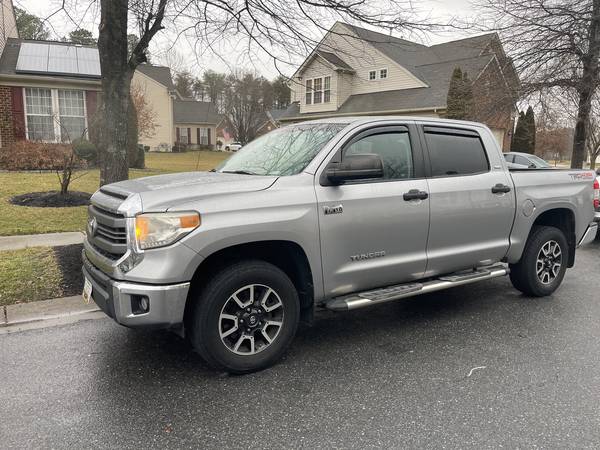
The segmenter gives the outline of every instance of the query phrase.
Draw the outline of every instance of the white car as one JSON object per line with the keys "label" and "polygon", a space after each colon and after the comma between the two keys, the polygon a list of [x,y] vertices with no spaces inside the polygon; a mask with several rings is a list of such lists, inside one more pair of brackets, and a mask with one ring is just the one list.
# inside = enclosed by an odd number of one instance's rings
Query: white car
{"label": "white car", "polygon": [[239,142],[234,142],[225,146],[225,151],[229,151],[236,152],[240,149],[242,148],[242,144]]}

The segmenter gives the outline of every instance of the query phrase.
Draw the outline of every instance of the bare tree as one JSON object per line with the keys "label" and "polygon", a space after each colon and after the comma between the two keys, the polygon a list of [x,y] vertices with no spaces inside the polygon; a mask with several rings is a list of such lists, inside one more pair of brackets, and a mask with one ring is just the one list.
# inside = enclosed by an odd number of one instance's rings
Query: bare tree
{"label": "bare tree", "polygon": [[131,96],[137,116],[138,128],[138,132],[140,137],[148,139],[154,136],[158,125],[157,120],[157,112],[147,100],[147,94],[144,86],[138,83],[134,83],[131,88]]}
{"label": "bare tree", "polygon": [[[167,0],[140,0],[135,2],[126,0],[101,0],[101,17],[98,44],[102,78],[101,127],[98,137],[98,147],[100,167],[100,186],[128,178],[128,162],[127,158],[128,138],[128,115],[130,100],[131,81],[136,67],[147,60],[146,54],[150,40],[163,28],[162,21],[164,17]],[[131,12],[138,25],[140,38],[129,56],[128,51],[128,12]]]}
{"label": "bare tree", "polygon": [[598,61],[600,54],[600,0],[479,0],[478,4],[481,9],[483,26],[499,31],[521,77],[524,96],[539,90],[558,88],[570,90],[578,95],[578,104],[571,164],[573,168],[582,168],[585,157],[586,129],[591,111],[592,98],[600,82]]}

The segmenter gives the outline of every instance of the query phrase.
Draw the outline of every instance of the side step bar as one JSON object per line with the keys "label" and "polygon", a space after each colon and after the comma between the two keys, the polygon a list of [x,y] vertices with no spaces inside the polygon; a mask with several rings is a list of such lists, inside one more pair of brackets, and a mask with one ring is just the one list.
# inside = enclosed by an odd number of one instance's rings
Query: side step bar
{"label": "side step bar", "polygon": [[510,271],[507,265],[501,264],[491,266],[468,272],[461,272],[444,276],[428,281],[421,283],[402,284],[335,298],[325,303],[325,308],[336,311],[346,311],[379,304],[441,290],[507,275]]}

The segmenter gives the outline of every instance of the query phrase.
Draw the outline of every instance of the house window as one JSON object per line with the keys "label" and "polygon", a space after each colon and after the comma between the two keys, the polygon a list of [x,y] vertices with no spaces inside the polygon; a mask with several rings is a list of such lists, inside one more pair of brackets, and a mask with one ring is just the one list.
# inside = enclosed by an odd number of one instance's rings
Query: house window
{"label": "house window", "polygon": [[316,78],[313,80],[314,86],[313,103],[316,104],[322,103],[322,78]]}
{"label": "house window", "polygon": [[383,68],[379,70],[379,78],[382,79],[386,79],[387,77],[387,68]]}
{"label": "house window", "polygon": [[312,103],[312,80],[310,79],[308,80],[306,80],[306,104],[308,105]]}
{"label": "house window", "polygon": [[369,77],[368,75],[369,80],[376,80],[377,72],[378,71],[373,70],[371,71],[369,71]]}
{"label": "house window", "polygon": [[86,125],[84,99],[83,91],[75,90],[58,90],[59,116],[59,120],[61,131],[61,142],[69,142],[84,137],[86,132]]}
{"label": "house window", "polygon": [[199,144],[202,145],[208,145],[208,129],[206,128],[199,128],[200,132],[200,140]]}
{"label": "house window", "polygon": [[329,103],[331,98],[331,92],[330,88],[331,82],[331,78],[332,77],[328,76],[324,78],[324,87],[323,102],[325,103]]}
{"label": "house window", "polygon": [[25,97],[25,113],[27,124],[27,136],[28,140],[51,142],[69,142],[86,136],[87,131],[84,92],[79,90],[66,90],[39,88],[26,88],[24,93]]}
{"label": "house window", "polygon": [[55,135],[52,100],[52,94],[50,89],[36,88],[25,88],[25,100],[27,127],[27,139],[35,141],[55,141]]}
{"label": "house window", "polygon": [[181,127],[179,133],[179,142],[183,144],[189,144],[188,128],[184,127]]}

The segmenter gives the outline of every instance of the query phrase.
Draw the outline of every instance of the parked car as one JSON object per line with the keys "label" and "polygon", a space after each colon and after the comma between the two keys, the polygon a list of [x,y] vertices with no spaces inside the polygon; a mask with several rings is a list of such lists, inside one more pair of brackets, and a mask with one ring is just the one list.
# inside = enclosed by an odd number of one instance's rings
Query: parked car
{"label": "parked car", "polygon": [[234,142],[225,146],[225,150],[228,151],[236,152],[242,148],[242,144],[238,142]]}
{"label": "parked car", "polygon": [[526,153],[516,152],[507,152],[509,153],[504,153],[504,157],[507,162],[517,164],[524,166],[528,168],[550,168],[552,167],[549,163],[538,156]]}
{"label": "parked car", "polygon": [[598,225],[594,221],[594,172],[587,170],[533,170],[509,172],[492,132],[479,123],[425,118],[336,118],[282,127],[256,139],[226,161],[214,172],[168,174],[105,185],[92,196],[83,255],[85,280],[84,297],[92,298],[106,314],[127,327],[170,328],[187,337],[196,351],[214,367],[237,374],[262,369],[277,361],[292,341],[300,320],[310,321],[316,308],[347,311],[508,275],[514,287],[529,296],[549,296],[559,287],[568,268],[574,265],[576,248],[594,239]]}

